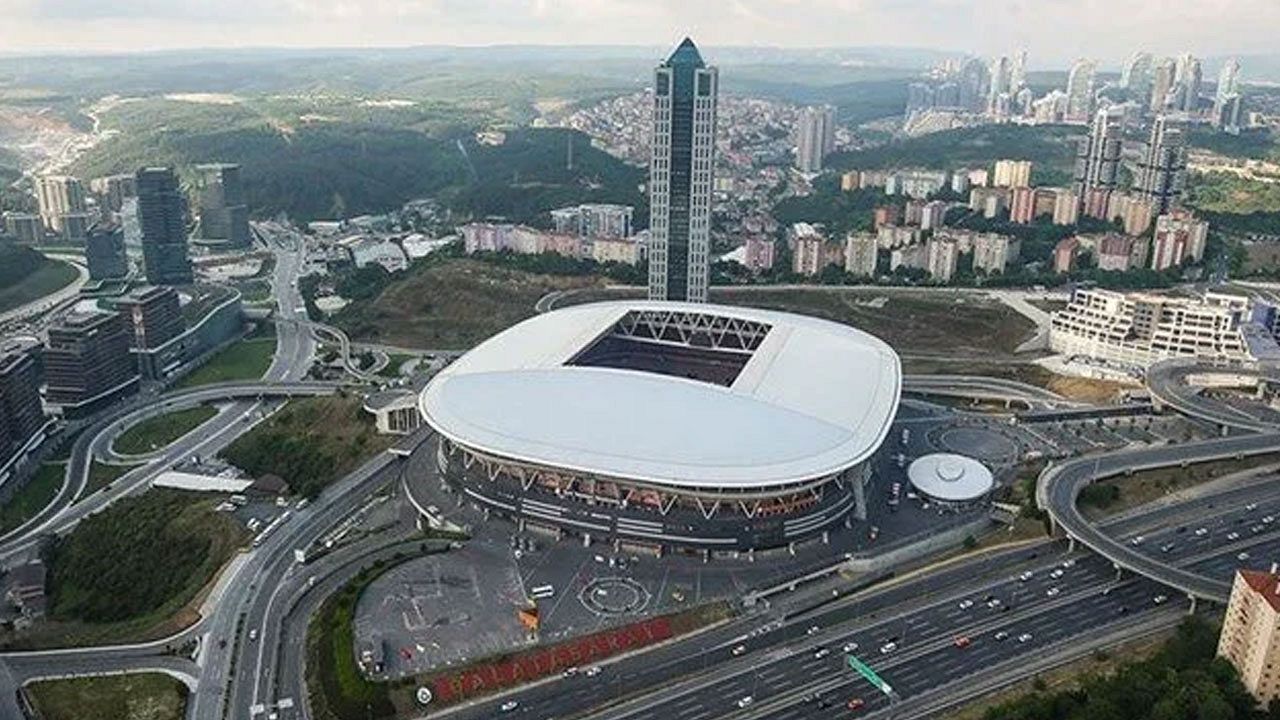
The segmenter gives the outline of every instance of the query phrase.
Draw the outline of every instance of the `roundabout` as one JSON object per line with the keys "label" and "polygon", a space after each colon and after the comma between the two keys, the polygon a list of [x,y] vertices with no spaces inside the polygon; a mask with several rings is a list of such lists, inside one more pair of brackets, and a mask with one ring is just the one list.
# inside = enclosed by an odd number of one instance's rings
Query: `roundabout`
{"label": "roundabout", "polygon": [[602,577],[593,579],[579,591],[579,601],[589,610],[598,615],[615,617],[643,612],[651,600],[650,592],[636,581],[621,577]]}

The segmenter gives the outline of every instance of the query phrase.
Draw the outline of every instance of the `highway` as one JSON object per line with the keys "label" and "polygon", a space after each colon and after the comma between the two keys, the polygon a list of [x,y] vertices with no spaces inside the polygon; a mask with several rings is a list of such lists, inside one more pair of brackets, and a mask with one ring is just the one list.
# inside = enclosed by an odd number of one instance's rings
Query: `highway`
{"label": "highway", "polygon": [[1148,369],[1145,379],[1149,392],[1154,399],[1184,414],[1218,424],[1223,427],[1267,433],[1280,427],[1280,415],[1268,408],[1248,409],[1234,406],[1220,400],[1208,397],[1187,383],[1188,377],[1194,374],[1213,374],[1236,375],[1267,380],[1274,386],[1280,386],[1280,370],[1265,367],[1257,369],[1220,365],[1198,362],[1193,359],[1178,358],[1155,363]]}

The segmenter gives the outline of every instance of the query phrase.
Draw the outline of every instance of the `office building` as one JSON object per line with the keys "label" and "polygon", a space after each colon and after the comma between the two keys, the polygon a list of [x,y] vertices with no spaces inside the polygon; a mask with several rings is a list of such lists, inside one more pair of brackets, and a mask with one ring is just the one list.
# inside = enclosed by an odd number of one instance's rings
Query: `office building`
{"label": "office building", "polygon": [[587,238],[630,238],[633,233],[633,218],[634,210],[632,206],[616,204],[584,204],[576,206],[557,209],[550,211],[555,232]]}
{"label": "office building", "polygon": [[189,285],[193,279],[192,267],[188,255],[188,245],[185,215],[185,205],[176,174],[171,168],[151,167],[140,169],[136,175],[138,215],[146,279],[152,285]]}
{"label": "office building", "polygon": [[1080,250],[1080,241],[1074,237],[1067,237],[1059,241],[1055,246],[1053,253],[1053,265],[1055,273],[1070,273],[1076,269]]}
{"label": "office building", "polygon": [[1066,94],[1067,103],[1065,116],[1066,121],[1083,122],[1088,120],[1093,109],[1094,79],[1097,65],[1093,60],[1081,59],[1074,64],[1069,73]]}
{"label": "office building", "polygon": [[105,214],[119,214],[123,209],[125,201],[137,196],[136,176],[129,174],[120,174],[90,179],[90,190],[96,197],[101,211]]}
{"label": "office building", "polygon": [[1074,176],[1076,191],[1079,196],[1084,197],[1089,191],[1097,189],[1111,191],[1115,189],[1118,180],[1122,146],[1120,128],[1112,119],[1106,110],[1100,110],[1094,115],[1089,134],[1078,141],[1076,155]]}
{"label": "office building", "polygon": [[179,342],[173,342],[186,331],[186,323],[181,311],[177,292],[171,287],[149,287],[133,291],[116,302],[116,307],[127,321],[131,329],[129,345],[141,374],[148,379],[159,379],[167,376],[183,362],[184,349]]}
{"label": "office building", "polygon": [[118,313],[92,312],[72,314],[50,327],[43,357],[46,383],[46,399],[51,406],[61,409],[64,415],[78,416],[137,390],[139,378],[135,362],[130,353],[130,332],[123,316]]}
{"label": "office building", "polygon": [[878,248],[878,239],[875,234],[867,233],[850,233],[846,239],[845,258],[845,270],[853,275],[862,277],[871,278],[875,276],[876,271]]}
{"label": "office building", "polygon": [[949,237],[935,237],[927,242],[927,264],[926,269],[933,280],[940,282],[950,282],[954,275],[957,267],[960,250],[959,242]]}
{"label": "office building", "polygon": [[1164,213],[1179,201],[1185,182],[1187,151],[1182,131],[1169,125],[1162,114],[1154,119],[1147,144],[1140,161],[1135,181],[1137,191],[1152,202],[1158,213]]}
{"label": "office building", "polygon": [[995,233],[983,233],[972,236],[972,247],[974,255],[973,262],[974,270],[991,274],[1002,272],[1020,257],[1021,241],[1012,237]]}
{"label": "office building", "polygon": [[63,233],[65,216],[76,213],[84,213],[86,209],[84,190],[82,184],[77,178],[60,175],[48,175],[35,178],[35,191],[41,220],[46,230],[59,235]]}
{"label": "office building", "polygon": [[1236,572],[1223,620],[1217,651],[1217,655],[1233,665],[1246,690],[1264,707],[1280,697],[1280,621],[1280,574],[1273,563],[1269,572],[1241,569]]}
{"label": "office building", "polygon": [[707,66],[692,41],[686,38],[665,62],[655,70],[655,82],[650,172],[650,198],[649,299],[706,302],[709,280],[711,193],[714,177],[718,74],[716,68]]}
{"label": "office building", "polygon": [[1209,360],[1242,362],[1254,359],[1250,339],[1259,338],[1264,342],[1253,341],[1254,347],[1275,346],[1270,329],[1259,326],[1255,318],[1273,316],[1275,308],[1240,296],[1209,292],[1200,299],[1136,293],[1127,294],[1099,289],[1076,289],[1067,308],[1051,313],[1050,349],[1065,355],[1083,355],[1091,358],[1142,368],[1160,360],[1176,357],[1195,357]]}
{"label": "office building", "polygon": [[43,230],[39,216],[31,213],[15,212],[4,212],[4,229],[12,238],[21,243],[32,244],[39,243],[43,238]]}
{"label": "office building", "polygon": [[228,248],[246,248],[251,245],[252,237],[248,222],[248,212],[239,164],[200,164],[196,168],[200,231],[199,237],[206,241],[213,241]]}
{"label": "office building", "polygon": [[1152,244],[1151,269],[1159,271],[1178,266],[1185,262],[1198,262],[1203,259],[1209,223],[1197,219],[1191,212],[1176,209],[1158,217]]}
{"label": "office building", "polygon": [[1014,160],[1002,159],[995,162],[993,186],[998,187],[1015,188],[1031,186],[1032,162],[1028,160]]}
{"label": "office building", "polygon": [[36,348],[11,347],[0,347],[0,478],[4,478],[30,448],[46,424],[39,392],[40,381]]}
{"label": "office building", "polygon": [[85,245],[86,262],[90,278],[97,281],[127,277],[129,271],[129,266],[122,227],[111,223],[103,222],[97,224],[89,231]]}
{"label": "office building", "polygon": [[834,108],[830,106],[811,106],[803,109],[800,114],[796,131],[796,168],[805,173],[821,172],[825,156],[834,150],[835,116]]}

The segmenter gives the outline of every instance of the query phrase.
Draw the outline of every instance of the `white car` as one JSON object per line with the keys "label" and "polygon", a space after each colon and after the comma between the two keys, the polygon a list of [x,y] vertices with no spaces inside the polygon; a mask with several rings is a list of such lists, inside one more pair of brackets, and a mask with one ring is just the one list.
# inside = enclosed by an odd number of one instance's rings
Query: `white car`
{"label": "white car", "polygon": [[1033,637],[1030,633],[1024,633],[1018,636],[1018,641],[1021,643],[1025,643],[1031,641]]}
{"label": "white car", "polygon": [[1074,559],[1070,559],[1065,561],[1061,564],[1061,568],[1068,569],[1075,566],[1076,562]]}
{"label": "white car", "polygon": [[601,668],[598,666],[592,666],[587,669],[584,673],[585,677],[595,677],[601,672]]}
{"label": "white car", "polygon": [[1052,587],[1046,590],[1046,597],[1053,597],[1057,596],[1060,592],[1059,587]]}
{"label": "white car", "polygon": [[1257,509],[1257,507],[1256,503],[1249,503],[1245,508],[1246,511],[1251,512]]}
{"label": "white car", "polygon": [[1226,536],[1229,541],[1234,541],[1240,539],[1240,533],[1233,531]]}
{"label": "white car", "polygon": [[501,711],[505,712],[509,712],[517,708],[519,704],[517,700],[509,700],[500,706]]}
{"label": "white car", "polygon": [[993,636],[995,640],[999,641],[1003,641],[1009,637],[1009,633],[1003,630],[996,632]]}
{"label": "white car", "polygon": [[852,653],[856,651],[859,646],[857,642],[849,642],[842,647],[842,651],[846,653]]}
{"label": "white car", "polygon": [[820,659],[825,657],[830,654],[830,649],[823,647],[816,649],[812,656],[816,659]]}
{"label": "white car", "polygon": [[988,608],[994,608],[999,607],[1001,603],[998,598],[993,598],[986,603]]}
{"label": "white car", "polygon": [[1262,520],[1263,524],[1272,524],[1275,520],[1275,516],[1267,515]]}
{"label": "white car", "polygon": [[974,606],[974,602],[972,599],[965,599],[958,604],[959,609],[966,610]]}
{"label": "white car", "polygon": [[753,696],[744,696],[737,701],[737,708],[745,708],[749,706],[753,703]]}
{"label": "white car", "polygon": [[1053,579],[1059,579],[1064,575],[1064,571],[1061,569],[1056,569],[1049,575]]}
{"label": "white car", "polygon": [[1133,546],[1137,546],[1142,544],[1145,539],[1143,536],[1140,535],[1135,537],[1130,541]]}
{"label": "white car", "polygon": [[1154,596],[1153,600],[1154,604],[1160,605],[1167,601],[1167,596],[1162,594]]}
{"label": "white car", "polygon": [[1240,561],[1248,560],[1250,556],[1248,552],[1241,551],[1237,556],[1237,559]]}
{"label": "white car", "polygon": [[1208,534],[1208,530],[1204,527],[1199,527],[1201,528],[1196,529],[1194,534],[1199,537],[1202,537]]}
{"label": "white car", "polygon": [[881,646],[879,650],[881,654],[887,654],[892,652],[898,648],[897,643],[891,641]]}
{"label": "white car", "polygon": [[821,631],[819,625],[813,625],[806,630],[806,635],[811,636],[816,634]]}
{"label": "white car", "polygon": [[1032,571],[1027,571],[1019,575],[1018,579],[1022,582],[1026,582],[1032,579],[1033,575]]}

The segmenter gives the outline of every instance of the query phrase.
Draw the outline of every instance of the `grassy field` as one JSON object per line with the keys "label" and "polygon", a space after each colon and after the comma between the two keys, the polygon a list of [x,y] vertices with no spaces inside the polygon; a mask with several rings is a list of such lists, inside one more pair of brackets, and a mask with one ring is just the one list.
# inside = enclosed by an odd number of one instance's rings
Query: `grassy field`
{"label": "grassy field", "polygon": [[185,715],[188,693],[186,686],[176,679],[160,673],[141,673],[125,675],[42,681],[31,684],[28,689],[34,703],[44,720],[80,720],[91,717],[95,720],[181,720]]}
{"label": "grassy field", "polygon": [[198,620],[198,603],[220,569],[249,539],[244,526],[227,513],[214,512],[215,501],[198,494],[160,488],[121,500],[79,523],[70,534],[59,539],[49,553],[49,619],[20,632],[0,631],[0,639],[6,647],[41,648],[141,641],[166,636]]}
{"label": "grassy field", "polygon": [[1011,352],[1035,331],[1032,323],[1003,303],[973,296],[948,293],[879,292],[875,290],[846,289],[742,287],[712,289],[712,302],[765,308],[815,316],[852,325],[884,340],[900,352],[922,352],[980,356]]}
{"label": "grassy field", "polygon": [[1141,471],[1129,476],[1111,478],[1090,487],[1098,489],[1090,495],[1082,495],[1080,502],[1081,508],[1086,517],[1096,520],[1115,515],[1174,493],[1238,472],[1280,464],[1280,454],[1265,454],[1237,460],[1226,460],[1192,464],[1185,467],[1172,467]]}
{"label": "grassy field", "polygon": [[84,493],[85,497],[104,488],[132,470],[136,469],[140,465],[111,465],[94,460],[90,466],[89,475]]}
{"label": "grassy field", "polygon": [[38,299],[66,287],[78,277],[76,269],[69,264],[61,261],[48,259],[34,272],[27,275],[17,282],[6,287],[0,288],[0,312],[7,311]]}
{"label": "grassy field", "polygon": [[465,349],[533,314],[533,307],[539,298],[552,291],[599,285],[601,280],[594,277],[540,275],[467,259],[452,259],[411,270],[405,278],[395,281],[371,301],[353,303],[332,319],[356,340],[376,341],[413,348],[434,349]]}
{"label": "grassy field", "polygon": [[283,409],[238,438],[220,454],[226,459],[255,477],[274,473],[288,482],[294,492],[312,498],[332,481],[353,470],[366,460],[392,444],[392,437],[377,434],[372,418],[361,409],[361,399],[355,395],[292,400]]}
{"label": "grassy field", "polygon": [[150,418],[133,426],[116,438],[113,447],[115,452],[125,455],[136,455],[145,454],[167,446],[195,429],[216,415],[217,409],[207,406],[199,406]]}
{"label": "grassy field", "polygon": [[176,385],[179,389],[220,382],[257,379],[263,376],[269,367],[276,348],[275,336],[265,337],[251,336],[236,342],[216,354],[204,365],[185,377]]}
{"label": "grassy field", "polygon": [[0,508],[0,534],[10,531],[28,520],[49,504],[59,490],[65,476],[66,466],[61,463],[47,463],[40,467],[33,479]]}

